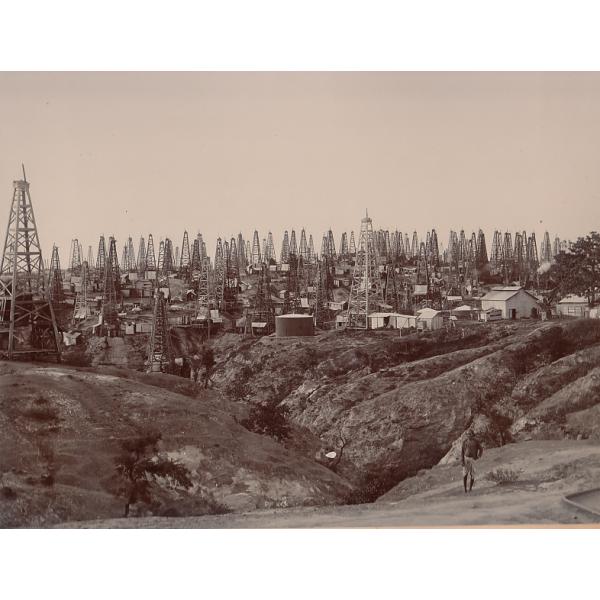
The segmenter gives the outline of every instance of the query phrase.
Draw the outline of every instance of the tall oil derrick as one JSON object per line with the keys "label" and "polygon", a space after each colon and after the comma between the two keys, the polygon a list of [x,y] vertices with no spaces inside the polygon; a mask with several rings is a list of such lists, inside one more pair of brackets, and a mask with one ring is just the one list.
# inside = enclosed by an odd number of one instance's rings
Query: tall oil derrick
{"label": "tall oil derrick", "polygon": [[48,286],[48,294],[51,302],[55,305],[64,301],[65,298],[63,286],[63,281],[58,249],[57,245],[53,245],[50,267]]}
{"label": "tall oil derrick", "polygon": [[165,269],[165,245],[164,240],[160,240],[159,247],[157,266],[157,274],[162,274]]}
{"label": "tall oil derrick", "polygon": [[377,258],[372,221],[367,214],[361,221],[361,227],[357,251],[356,262],[352,282],[348,306],[346,327],[351,328],[368,329],[368,315],[382,301],[380,281],[377,264]]}
{"label": "tall oil derrick", "polygon": [[489,263],[485,235],[483,231],[479,228],[477,239],[477,250],[476,265],[478,270],[480,271],[486,268]]}
{"label": "tall oil derrick", "polygon": [[420,249],[418,237],[416,230],[413,233],[411,245],[411,257],[414,258],[418,258]]}
{"label": "tall oil derrick", "polygon": [[137,271],[138,275],[141,279],[145,278],[146,274],[146,245],[145,240],[143,236],[141,236],[139,241],[137,259]]}
{"label": "tall oil derrick", "polygon": [[87,257],[88,269],[88,273],[94,269],[95,263],[92,246],[88,245]]}
{"label": "tall oil derrick", "polygon": [[0,330],[8,331],[8,345],[4,350],[8,359],[34,352],[53,354],[60,360],[60,340],[52,303],[49,298],[45,285],[44,264],[27,180],[23,166],[23,180],[13,181],[13,195],[9,215],[4,247],[0,264]]}
{"label": "tall oil derrick", "polygon": [[155,297],[152,330],[148,347],[147,359],[149,372],[157,372],[170,373],[173,369],[173,360],[168,319],[166,302],[163,294],[160,290]]}
{"label": "tall oil derrick", "polygon": [[137,264],[134,246],[131,236],[128,237],[127,246],[128,262],[126,266],[126,271],[129,273],[133,273],[137,272]]}
{"label": "tall oil derrick", "polygon": [[217,238],[214,263],[214,289],[216,309],[224,310],[224,298],[225,276],[225,259],[223,246],[221,238]]}
{"label": "tall oil derrick", "polygon": [[275,316],[273,304],[271,296],[269,270],[267,266],[263,265],[261,269],[258,281],[252,310],[251,311],[251,322],[256,323],[267,323],[264,330],[267,335],[273,333],[275,326]]}
{"label": "tall oil derrick", "polygon": [[198,289],[197,302],[198,312],[202,312],[206,313],[212,305],[211,300],[211,288],[210,284],[211,276],[210,260],[206,257],[201,260],[200,271],[198,282]]}
{"label": "tall oil derrick", "polygon": [[345,259],[347,259],[349,255],[348,244],[348,240],[347,233],[343,232],[341,236],[341,238],[339,248],[339,254],[340,258]]}
{"label": "tall oil derrick", "polygon": [[329,257],[335,260],[337,257],[336,249],[335,244],[333,233],[331,229],[329,229],[327,233],[328,247]]}
{"label": "tall oil derrick", "polygon": [[119,319],[118,315],[121,299],[120,276],[116,245],[116,240],[111,236],[109,242],[109,249],[104,274],[102,301],[101,307],[102,323],[102,328],[104,335],[113,336],[117,335],[119,331]]}
{"label": "tall oil derrick", "polygon": [[472,285],[476,285],[478,281],[477,256],[478,252],[477,247],[477,239],[476,235],[473,231],[468,243],[467,262],[466,274],[468,279]]}
{"label": "tall oil derrick", "polygon": [[123,247],[121,257],[121,262],[120,264],[125,271],[127,271],[128,259],[128,248],[126,243]]}
{"label": "tall oil derrick", "polygon": [[78,239],[73,239],[71,245],[69,264],[69,270],[71,275],[76,277],[80,276],[81,272],[81,265],[82,261],[81,252],[81,247],[79,243]]}
{"label": "tall oil derrick", "polygon": [[[145,269],[146,273],[151,272],[156,273],[157,269],[157,262],[156,258],[154,245],[153,238],[152,234],[148,234],[148,238],[146,252],[145,256],[146,262]],[[164,247],[163,250],[164,253]]]}
{"label": "tall oil derrick", "polygon": [[251,263],[252,257],[252,250],[251,245],[249,240],[246,240],[246,266],[247,266]]}
{"label": "tall oil derrick", "polygon": [[87,261],[82,262],[81,279],[80,291],[76,295],[72,320],[75,324],[80,320],[86,319],[90,314],[88,306],[88,293],[89,269]]}
{"label": "tall oil derrick", "polygon": [[541,250],[540,254],[541,262],[544,263],[551,263],[553,258],[552,253],[552,246],[550,240],[549,232],[546,231],[543,238],[540,250]]}
{"label": "tall oil derrick", "polygon": [[408,233],[404,233],[404,245],[406,258],[410,260],[412,257],[412,249],[411,244]]}
{"label": "tall oil derrick", "polygon": [[310,234],[309,237],[308,246],[309,262],[311,262],[312,263],[316,261],[316,256],[312,234]]}
{"label": "tall oil derrick", "polygon": [[165,238],[164,249],[164,265],[163,269],[167,274],[171,274],[175,272],[175,259],[173,247],[172,242],[169,238]]}
{"label": "tall oil derrick", "polygon": [[494,232],[491,250],[490,258],[490,262],[491,268],[494,274],[498,274],[501,270],[502,266],[502,260],[503,248],[502,235],[500,231],[496,230]]}
{"label": "tall oil derrick", "polygon": [[322,238],[320,253],[320,259],[323,260],[327,255],[328,257],[328,241],[327,236],[325,233]]}
{"label": "tall oil derrick", "polygon": [[224,303],[225,309],[229,311],[233,310],[236,306],[238,298],[240,278],[237,247],[235,239],[232,237],[228,246],[225,242],[225,263],[224,296]]}
{"label": "tall oil derrick", "polygon": [[252,267],[257,268],[262,264],[262,259],[260,246],[259,235],[257,230],[255,230],[253,235],[253,239],[251,257],[251,261]]}
{"label": "tall oil derrick", "polygon": [[438,238],[436,230],[432,228],[430,236],[430,248],[429,252],[430,256],[430,263],[435,271],[439,271],[440,265],[440,254],[439,249]]}
{"label": "tall oil derrick", "polygon": [[290,252],[288,231],[285,229],[283,238],[280,258],[281,260],[281,264],[289,264]]}
{"label": "tall oil derrick", "polygon": [[299,251],[297,242],[296,233],[294,229],[292,229],[290,233],[289,244],[289,253],[298,256]]}
{"label": "tall oil derrick", "polygon": [[99,239],[98,249],[96,259],[96,266],[95,273],[96,281],[97,285],[101,287],[103,285],[104,277],[104,273],[106,266],[106,250],[105,239],[102,234]]}
{"label": "tall oil derrick", "polygon": [[173,255],[173,260],[174,270],[177,271],[180,263],[181,258],[181,254],[179,246],[175,246],[174,252]]}
{"label": "tall oil derrick", "polygon": [[300,235],[299,250],[299,255],[302,259],[305,265],[308,265],[311,261],[306,235],[305,229],[303,228]]}
{"label": "tall oil derrick", "polygon": [[247,261],[246,246],[246,242],[245,244],[241,231],[237,237],[237,242],[238,264],[238,269],[241,273],[245,271],[248,263]]}
{"label": "tall oil derrick", "polygon": [[517,278],[521,285],[525,285],[528,279],[526,249],[526,240],[523,240],[523,235],[519,232],[515,232],[515,238],[513,256],[513,266],[514,264],[513,276]]}
{"label": "tall oil derrick", "polygon": [[528,271],[530,279],[533,280],[535,286],[537,287],[539,282],[538,275],[538,270],[540,265],[537,245],[535,233],[532,232],[527,241],[527,250],[526,254],[528,266]]}
{"label": "tall oil derrick", "polygon": [[191,255],[189,272],[190,274],[190,281],[195,287],[197,289],[199,279],[202,268],[202,261],[200,251],[200,240],[196,237],[193,242]]}
{"label": "tall oil derrick", "polygon": [[181,249],[181,254],[178,263],[178,277],[189,284],[191,281],[191,257],[188,233],[186,229],[183,235],[183,239]]}
{"label": "tall oil derrick", "polygon": [[315,294],[313,309],[313,315],[316,327],[323,329],[324,325],[329,317],[329,311],[327,307],[327,301],[325,289],[324,262],[318,259],[316,267],[316,275],[314,284]]}
{"label": "tall oil derrick", "polygon": [[350,235],[349,246],[349,252],[350,256],[354,257],[356,254],[356,247],[354,231],[351,231]]}
{"label": "tall oil derrick", "polygon": [[269,231],[267,237],[266,243],[265,258],[265,262],[268,266],[272,261],[276,263],[276,254],[274,245],[273,236],[271,231]]}
{"label": "tall oil derrick", "polygon": [[294,314],[300,309],[300,282],[299,263],[298,256],[293,253],[289,255],[289,269],[287,273],[287,279],[283,309],[283,314],[294,313]]}

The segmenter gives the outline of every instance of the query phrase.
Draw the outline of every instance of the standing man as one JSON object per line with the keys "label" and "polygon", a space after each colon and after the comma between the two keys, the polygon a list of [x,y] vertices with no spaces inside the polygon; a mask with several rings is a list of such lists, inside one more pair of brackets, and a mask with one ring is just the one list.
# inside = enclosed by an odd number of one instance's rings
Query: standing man
{"label": "standing man", "polygon": [[[464,489],[465,493],[472,490],[475,479],[474,461],[478,460],[483,453],[483,448],[475,436],[472,430],[468,430],[467,435],[462,445],[461,459],[462,463]],[[470,484],[467,490],[467,481],[470,476]]]}

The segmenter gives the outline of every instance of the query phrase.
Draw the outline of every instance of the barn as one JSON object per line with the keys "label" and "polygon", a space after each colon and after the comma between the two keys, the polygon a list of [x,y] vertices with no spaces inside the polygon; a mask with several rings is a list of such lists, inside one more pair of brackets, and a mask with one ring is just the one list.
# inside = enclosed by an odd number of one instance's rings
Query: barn
{"label": "barn", "polygon": [[502,313],[502,319],[538,318],[541,313],[541,307],[537,298],[520,286],[509,286],[505,287],[494,288],[481,298],[481,307],[483,311],[493,308],[499,309]]}

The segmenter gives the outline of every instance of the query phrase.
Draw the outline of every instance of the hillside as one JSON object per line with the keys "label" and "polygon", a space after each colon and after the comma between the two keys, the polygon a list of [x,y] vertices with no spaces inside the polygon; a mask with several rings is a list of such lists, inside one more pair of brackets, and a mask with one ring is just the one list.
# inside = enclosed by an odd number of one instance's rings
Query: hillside
{"label": "hillside", "polygon": [[135,504],[133,514],[202,514],[278,506],[317,505],[343,502],[351,488],[349,484],[326,468],[280,445],[268,437],[250,433],[225,412],[211,393],[198,392],[190,381],[164,375],[149,375],[116,368],[74,368],[52,365],[13,363],[0,363],[0,426],[2,433],[0,452],[0,469],[3,487],[0,496],[0,527],[26,526],[40,527],[71,520],[115,518],[123,515],[123,500],[114,496],[120,483],[115,473],[114,460],[120,451],[120,442],[148,429],[159,430],[163,436],[161,450],[190,468],[194,485],[189,495],[163,486],[153,506]]}
{"label": "hillside", "polygon": [[290,420],[321,438],[324,448],[335,448],[341,438],[347,442],[338,472],[359,487],[354,501],[371,501],[423,468],[430,468],[459,446],[464,431],[473,424],[487,447],[499,446],[503,440],[552,439],[599,436],[600,400],[597,369],[600,365],[600,321],[594,320],[543,322],[501,323],[482,326],[468,325],[466,329],[400,338],[397,332],[328,332],[310,340],[292,339],[246,340],[237,348],[225,336],[216,345],[220,362],[215,379],[225,391],[243,392],[245,401],[281,404],[287,408]]}
{"label": "hillside", "polygon": [[[462,489],[461,470],[458,464],[438,466],[405,480],[374,503],[363,505],[261,510],[239,514],[167,519],[150,518],[67,524],[66,527],[128,527],[235,528],[403,527],[525,526],[582,525],[600,524],[600,517],[567,505],[562,498],[567,494],[600,486],[600,442],[563,440],[521,442],[486,451],[477,464],[478,480],[472,492],[466,495]],[[514,473],[517,478],[514,482],[498,483],[484,478],[499,469]]]}

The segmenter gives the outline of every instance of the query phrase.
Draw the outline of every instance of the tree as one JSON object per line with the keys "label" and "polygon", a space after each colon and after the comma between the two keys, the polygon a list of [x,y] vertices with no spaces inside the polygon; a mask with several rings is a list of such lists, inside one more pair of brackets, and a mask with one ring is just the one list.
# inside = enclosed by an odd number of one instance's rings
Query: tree
{"label": "tree", "polygon": [[286,419],[287,408],[281,405],[274,406],[266,404],[254,404],[251,409],[248,418],[239,422],[243,427],[255,433],[272,436],[276,441],[280,442],[288,437],[290,433],[290,427]]}
{"label": "tree", "polygon": [[125,517],[129,516],[130,506],[138,501],[148,504],[152,503],[152,491],[159,478],[167,481],[171,486],[189,489],[192,485],[189,470],[182,464],[159,454],[158,444],[162,436],[157,432],[147,432],[139,436],[121,442],[122,453],[115,459],[115,468],[117,472],[123,479],[123,485],[117,494],[125,498]]}
{"label": "tree", "polygon": [[201,357],[201,363],[204,368],[204,387],[207,388],[216,363],[214,355],[214,350],[208,346],[203,349]]}
{"label": "tree", "polygon": [[555,257],[555,262],[549,272],[549,276],[556,285],[563,296],[572,293],[582,295],[588,298],[589,305],[594,306],[596,293],[600,285],[600,234],[593,230],[589,235],[579,238],[572,246],[569,253],[562,252]]}

